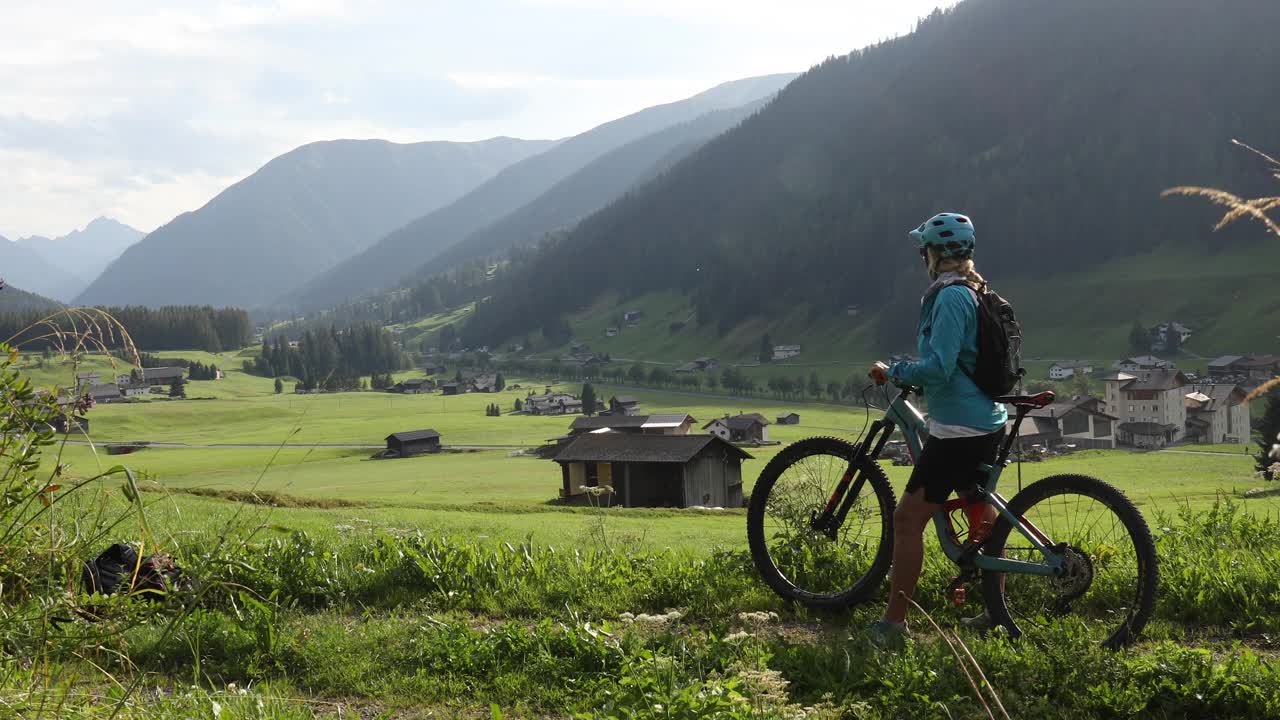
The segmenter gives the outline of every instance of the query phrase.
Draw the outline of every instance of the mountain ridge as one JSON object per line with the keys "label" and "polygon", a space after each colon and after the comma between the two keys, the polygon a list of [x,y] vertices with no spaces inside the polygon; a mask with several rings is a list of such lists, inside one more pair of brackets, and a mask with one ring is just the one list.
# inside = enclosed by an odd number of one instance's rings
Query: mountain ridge
{"label": "mountain ridge", "polygon": [[195,210],[182,213],[129,248],[76,299],[81,304],[127,305],[208,304],[255,307],[304,278],[310,277],[402,223],[454,200],[508,165],[555,146],[557,141],[496,138],[470,143],[444,142],[396,143],[384,140],[330,140],[308,143],[272,159]]}
{"label": "mountain ridge", "polygon": [[514,164],[454,202],[394,230],[362,252],[352,256],[293,291],[281,294],[278,304],[312,309],[396,283],[405,271],[406,257],[411,268],[425,264],[441,251],[464,239],[467,235],[536,199],[540,194],[609,151],[669,126],[694,119],[709,111],[737,107],[775,92],[796,76],[784,73],[726,82],[683,100],[656,106],[610,121],[565,140],[546,152]]}

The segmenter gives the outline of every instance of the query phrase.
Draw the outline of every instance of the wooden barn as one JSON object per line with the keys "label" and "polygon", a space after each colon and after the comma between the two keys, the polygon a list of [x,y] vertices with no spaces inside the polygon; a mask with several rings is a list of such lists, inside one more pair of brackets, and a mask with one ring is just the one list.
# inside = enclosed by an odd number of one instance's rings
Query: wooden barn
{"label": "wooden barn", "polygon": [[561,498],[572,503],[588,503],[591,487],[610,486],[613,492],[599,496],[602,504],[629,507],[741,507],[743,500],[741,462],[753,456],[713,435],[660,435],[616,433],[586,433],[573,439],[554,458],[562,470]]}
{"label": "wooden barn", "polygon": [[410,457],[416,455],[441,452],[440,433],[431,429],[420,430],[396,433],[387,436],[384,457]]}

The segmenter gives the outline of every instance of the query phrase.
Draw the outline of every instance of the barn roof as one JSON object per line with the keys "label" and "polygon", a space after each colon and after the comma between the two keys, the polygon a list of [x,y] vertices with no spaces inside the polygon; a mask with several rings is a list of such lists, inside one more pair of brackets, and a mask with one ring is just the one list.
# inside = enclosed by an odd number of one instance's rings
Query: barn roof
{"label": "barn roof", "polygon": [[557,462],[627,462],[686,463],[711,446],[739,459],[752,459],[750,454],[712,435],[647,435],[616,433],[580,435],[554,458]]}
{"label": "barn roof", "polygon": [[142,372],[144,380],[179,378],[183,376],[184,370],[182,367],[158,367],[154,368],[144,368]]}
{"label": "barn roof", "polygon": [[394,433],[388,436],[385,440],[395,440],[400,442],[404,442],[436,438],[440,438],[440,433],[432,429],[423,429],[419,430]]}

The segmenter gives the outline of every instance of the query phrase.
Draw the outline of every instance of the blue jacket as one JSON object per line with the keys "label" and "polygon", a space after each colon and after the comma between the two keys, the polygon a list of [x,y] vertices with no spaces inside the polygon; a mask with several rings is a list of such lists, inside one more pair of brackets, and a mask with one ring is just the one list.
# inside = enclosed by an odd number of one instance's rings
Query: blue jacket
{"label": "blue jacket", "polygon": [[1004,405],[995,403],[959,368],[959,363],[971,370],[976,367],[977,351],[977,304],[972,292],[963,285],[949,285],[927,296],[922,303],[918,332],[919,362],[896,362],[888,370],[890,377],[908,384],[923,387],[931,420],[946,425],[956,425],[994,432],[1004,425],[1008,416]]}

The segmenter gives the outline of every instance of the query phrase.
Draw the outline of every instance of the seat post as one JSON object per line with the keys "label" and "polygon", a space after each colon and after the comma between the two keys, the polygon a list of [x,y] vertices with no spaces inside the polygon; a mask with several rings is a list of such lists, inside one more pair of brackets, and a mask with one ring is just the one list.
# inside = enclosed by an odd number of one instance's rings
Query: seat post
{"label": "seat post", "polygon": [[997,463],[1002,466],[1007,464],[1007,461],[1012,445],[1019,435],[1021,424],[1031,409],[1027,406],[1019,405],[1015,405],[1015,417],[1011,431],[1005,439],[1001,448],[997,459]]}

